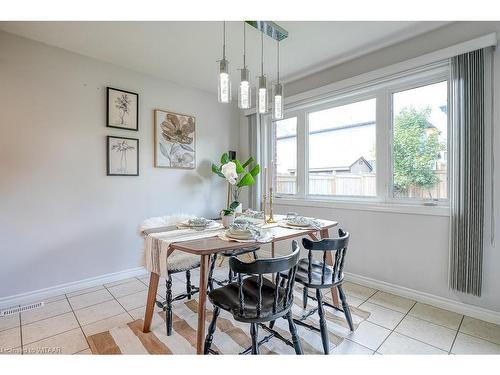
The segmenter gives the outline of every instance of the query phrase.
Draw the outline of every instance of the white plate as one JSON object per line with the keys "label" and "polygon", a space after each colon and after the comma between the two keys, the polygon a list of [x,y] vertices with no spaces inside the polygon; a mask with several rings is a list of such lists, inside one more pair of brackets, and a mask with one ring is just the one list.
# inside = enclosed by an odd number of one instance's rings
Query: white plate
{"label": "white plate", "polygon": [[307,223],[301,224],[288,221],[286,221],[286,224],[291,226],[300,227],[310,227],[311,225],[310,221],[309,223]]}
{"label": "white plate", "polygon": [[248,240],[252,239],[252,237],[251,233],[240,233],[242,234],[236,233],[232,233],[228,230],[227,232],[226,230],[226,235],[229,239],[230,238],[241,240]]}

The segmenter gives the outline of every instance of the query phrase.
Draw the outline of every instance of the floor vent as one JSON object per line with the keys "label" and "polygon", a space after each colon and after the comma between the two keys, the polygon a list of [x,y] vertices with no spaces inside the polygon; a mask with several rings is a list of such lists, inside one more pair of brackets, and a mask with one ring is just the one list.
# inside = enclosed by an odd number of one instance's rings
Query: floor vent
{"label": "floor vent", "polygon": [[2,310],[0,310],[0,317],[5,316],[7,316],[19,313],[24,312],[38,308],[39,308],[43,307],[45,303],[43,302],[38,302],[32,304],[21,306],[14,307]]}

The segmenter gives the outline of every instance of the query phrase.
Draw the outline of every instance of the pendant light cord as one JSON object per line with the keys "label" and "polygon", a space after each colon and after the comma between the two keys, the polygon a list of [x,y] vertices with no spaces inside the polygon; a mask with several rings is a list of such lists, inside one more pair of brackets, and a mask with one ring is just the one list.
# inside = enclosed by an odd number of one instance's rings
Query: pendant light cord
{"label": "pendant light cord", "polygon": [[243,48],[244,46],[243,55],[243,68],[246,69],[246,23],[247,22],[243,21]]}
{"label": "pendant light cord", "polygon": [[226,57],[226,23],[227,22],[223,21],[223,57],[224,61]]}
{"label": "pendant light cord", "polygon": [[263,35],[264,35],[262,31],[261,32],[261,76],[265,75],[263,73],[263,58],[264,54],[263,45]]}
{"label": "pendant light cord", "polygon": [[280,44],[278,40],[277,42],[277,82],[279,85],[280,81],[279,73],[280,67]]}

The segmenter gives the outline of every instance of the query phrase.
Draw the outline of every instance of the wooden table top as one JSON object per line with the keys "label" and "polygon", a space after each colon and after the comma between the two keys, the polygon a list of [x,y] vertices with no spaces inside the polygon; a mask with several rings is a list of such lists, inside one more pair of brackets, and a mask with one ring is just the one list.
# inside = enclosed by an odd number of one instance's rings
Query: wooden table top
{"label": "wooden table top", "polygon": [[[182,242],[172,243],[169,247],[174,250],[179,250],[190,253],[200,255],[204,255],[236,249],[257,245],[260,243],[256,242],[247,243],[232,241],[225,241],[216,236],[208,238]],[[266,229],[270,230],[273,233],[274,237],[270,243],[304,236],[309,234],[313,234],[324,229],[329,229],[338,225],[337,221],[319,220],[323,223],[321,229],[296,229],[286,228],[278,226],[273,226]]]}

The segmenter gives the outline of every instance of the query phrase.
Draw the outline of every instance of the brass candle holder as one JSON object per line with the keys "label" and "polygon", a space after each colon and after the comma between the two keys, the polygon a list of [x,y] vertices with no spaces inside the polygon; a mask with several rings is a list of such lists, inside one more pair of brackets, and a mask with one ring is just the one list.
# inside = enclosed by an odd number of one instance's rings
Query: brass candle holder
{"label": "brass candle holder", "polygon": [[269,218],[267,219],[267,223],[269,224],[276,223],[273,216],[273,189],[271,186],[269,189]]}
{"label": "brass candle holder", "polygon": [[267,198],[265,192],[264,193],[262,198],[262,202],[263,218],[263,224],[265,225],[267,223],[266,212],[266,202]]}

